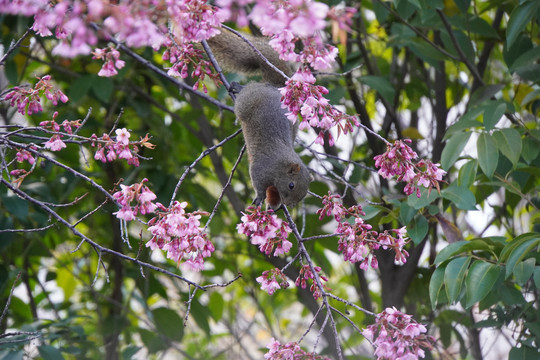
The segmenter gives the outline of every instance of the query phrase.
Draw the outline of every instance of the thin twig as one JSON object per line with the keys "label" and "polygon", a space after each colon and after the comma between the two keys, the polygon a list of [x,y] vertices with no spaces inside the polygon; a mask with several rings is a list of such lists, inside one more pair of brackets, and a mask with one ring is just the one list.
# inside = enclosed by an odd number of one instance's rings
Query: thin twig
{"label": "thin twig", "polygon": [[188,174],[202,159],[221,146],[242,132],[242,129],[239,129],[232,134],[228,136],[220,142],[207,149],[200,154],[191,165],[189,165],[181,176],[173,192],[169,206],[172,206],[180,187]]}
{"label": "thin twig", "polygon": [[6,304],[0,317],[0,323],[1,325],[3,321],[5,316],[6,315],[10,305],[12,296],[17,283],[20,279],[21,275],[21,272],[19,272],[16,277],[12,285]]}
{"label": "thin twig", "polygon": [[16,48],[20,46],[20,45],[32,31],[30,30],[32,29],[27,29],[26,31],[16,42],[11,45],[5,53],[0,60],[0,66],[3,66],[7,58]]}
{"label": "thin twig", "polygon": [[164,274],[181,280],[197,288],[202,289],[202,287],[194,282],[183,277],[166,270],[153,265],[128,256],[119,252],[102,246],[95,242],[79,231],[71,224],[46,205],[24,192],[13,186],[3,178],[0,178],[0,183],[2,183],[20,197],[25,200],[41,208],[56,219],[65,226],[75,235],[82,239],[82,242],[85,242],[91,245],[96,251],[100,251],[111,254],[122,259]]}
{"label": "thin twig", "polygon": [[232,169],[229,177],[225,185],[224,185],[220,195],[208,219],[206,223],[203,231],[206,231],[211,221],[215,215],[220,204],[225,194],[225,191],[231,183],[232,179],[233,176],[246,150],[246,145],[244,145],[241,150],[239,155]]}

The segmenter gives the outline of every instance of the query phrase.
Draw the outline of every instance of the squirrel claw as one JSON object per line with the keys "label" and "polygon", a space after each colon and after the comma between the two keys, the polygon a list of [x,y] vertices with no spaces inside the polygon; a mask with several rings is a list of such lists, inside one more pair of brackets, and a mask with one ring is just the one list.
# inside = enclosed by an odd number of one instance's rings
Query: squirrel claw
{"label": "squirrel claw", "polygon": [[230,93],[235,94],[239,94],[244,87],[237,82],[231,82],[229,90]]}
{"label": "squirrel claw", "polygon": [[252,205],[254,205],[258,207],[261,206],[262,203],[264,199],[261,199],[258,197],[256,198],[252,201]]}

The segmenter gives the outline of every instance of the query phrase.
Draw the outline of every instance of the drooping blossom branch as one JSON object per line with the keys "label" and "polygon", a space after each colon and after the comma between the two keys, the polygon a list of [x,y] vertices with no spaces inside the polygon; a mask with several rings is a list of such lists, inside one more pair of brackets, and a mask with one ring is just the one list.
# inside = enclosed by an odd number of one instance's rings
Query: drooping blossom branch
{"label": "drooping blossom branch", "polygon": [[283,271],[278,268],[273,268],[275,269],[263,271],[262,275],[256,278],[256,281],[261,284],[261,289],[265,291],[271,296],[276,290],[281,288],[285,289],[289,287],[289,283]]}
{"label": "drooping blossom branch", "polygon": [[18,112],[23,115],[27,114],[29,115],[37,113],[43,110],[40,97],[43,95],[56,106],[59,100],[64,103],[68,102],[68,97],[59,89],[52,84],[50,75],[46,75],[42,77],[37,77],[38,81],[33,88],[29,88],[16,86],[8,90],[7,94],[3,98],[2,100],[9,101],[11,106],[17,106]]}
{"label": "drooping blossom branch", "polygon": [[25,192],[11,185],[9,182],[2,178],[0,178],[0,183],[5,186],[19,196],[19,197],[40,208],[53,218],[57,220],[59,224],[63,225],[75,235],[81,239],[81,243],[74,251],[78,250],[83,243],[89,244],[98,253],[108,253],[119,258],[136,264],[142,267],[150,269],[164,274],[171,277],[176,278],[198,288],[202,288],[200,285],[186,278],[154,265],[142,261],[136,258],[131,257],[115,250],[110,249],[100,245],[96,242],[80,231],[72,224],[62,217],[49,206],[43,202],[31,196]]}
{"label": "drooping blossom branch", "polygon": [[431,349],[434,339],[430,336],[426,335],[427,330],[425,326],[416,322],[411,315],[405,314],[401,312],[395,308],[387,308],[382,312],[376,315],[375,322],[362,331],[363,335],[372,343],[375,348],[375,355],[378,360],[405,359],[416,359],[425,357],[425,353],[424,349]]}
{"label": "drooping blossom branch", "polygon": [[[380,248],[394,250],[395,254],[395,262],[399,264],[405,263],[409,253],[403,248],[407,244],[406,231],[405,227],[379,233],[372,229],[371,225],[365,223],[361,216],[366,216],[360,205],[351,206],[349,209],[342,204],[340,195],[332,195],[330,192],[322,198],[323,207],[316,211],[321,220],[326,216],[333,216],[338,223],[334,233],[339,236],[338,248],[344,255],[344,259],[353,263],[360,263],[360,269],[367,270],[370,266],[377,270],[378,262],[374,252]],[[390,235],[392,231],[395,236]]]}
{"label": "drooping blossom branch", "polygon": [[157,207],[158,206],[152,202],[156,199],[156,195],[144,184],[148,181],[145,177],[141,182],[129,186],[121,184],[121,190],[114,193],[113,196],[116,201],[121,205],[121,209],[113,214],[119,219],[127,221],[134,220],[138,214],[147,214],[154,213]]}
{"label": "drooping blossom branch", "polygon": [[[321,129],[315,142],[319,144],[324,144],[324,133],[336,125],[338,129],[338,135],[342,133],[347,134],[353,130],[353,125],[358,126],[359,123],[356,117],[345,114],[335,109],[324,96],[329,91],[324,87],[319,85],[315,85],[315,78],[309,69],[305,68],[301,68],[286,82],[285,87],[280,89],[283,105],[288,111],[287,116],[294,124],[301,115],[300,129],[313,128],[319,128]],[[331,134],[328,132],[330,145],[334,146],[334,140]]]}
{"label": "drooping blossom branch", "polygon": [[92,147],[97,146],[97,148],[94,159],[104,163],[113,161],[117,159],[125,159],[129,165],[139,166],[139,154],[140,147],[151,149],[154,149],[155,145],[149,142],[150,138],[147,133],[143,139],[141,136],[140,140],[131,142],[129,140],[131,133],[125,128],[115,130],[116,135],[115,139],[105,132],[99,139],[96,134],[91,134]]}
{"label": "drooping blossom branch", "polygon": [[93,59],[101,59],[105,62],[102,67],[98,73],[98,76],[107,77],[114,76],[118,74],[118,70],[122,69],[125,65],[124,61],[120,59],[120,52],[111,46],[107,48],[97,48],[92,52],[93,56]]}
{"label": "drooping blossom branch", "polygon": [[415,192],[418,199],[421,195],[420,190],[420,186],[427,188],[429,192],[435,187],[439,193],[440,189],[439,183],[447,172],[439,168],[440,164],[434,164],[425,158],[415,162],[418,156],[406,143],[412,142],[408,139],[404,140],[396,140],[393,144],[387,143],[387,151],[383,154],[374,157],[376,167],[379,168],[378,173],[384,178],[388,179],[397,176],[397,181],[403,181],[407,183],[404,189],[405,194],[410,195]]}
{"label": "drooping blossom branch", "polygon": [[276,216],[273,210],[262,211],[260,207],[250,206],[241,218],[242,223],[237,225],[238,233],[243,234],[249,237],[252,244],[257,245],[262,253],[269,255],[274,251],[274,256],[288,253],[292,246],[292,243],[286,239],[291,231],[289,225]]}
{"label": "drooping blossom branch", "polygon": [[267,344],[268,352],[264,355],[264,359],[271,360],[294,360],[298,359],[315,360],[330,360],[329,358],[304,351],[297,342],[291,342],[282,344],[276,339],[272,338],[270,342]]}
{"label": "drooping blossom branch", "polygon": [[187,202],[181,202],[175,201],[170,207],[166,207],[157,202],[156,216],[148,222],[149,230],[153,237],[147,242],[146,246],[154,250],[158,248],[167,252],[167,257],[179,264],[185,265],[192,270],[197,271],[201,271],[204,267],[204,258],[211,256],[215,249],[204,230],[200,225],[200,219],[202,215],[208,216],[208,213],[201,211],[197,211],[190,213],[186,213]]}

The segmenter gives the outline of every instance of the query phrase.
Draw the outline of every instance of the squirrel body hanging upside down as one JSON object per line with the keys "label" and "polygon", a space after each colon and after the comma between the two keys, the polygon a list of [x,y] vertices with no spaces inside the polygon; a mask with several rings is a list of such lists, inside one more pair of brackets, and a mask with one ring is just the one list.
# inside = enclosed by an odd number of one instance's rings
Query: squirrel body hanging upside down
{"label": "squirrel body hanging upside down", "polygon": [[[304,198],[307,193],[311,177],[309,171],[295,151],[294,146],[298,125],[294,125],[286,116],[286,110],[282,108],[278,86],[284,86],[285,78],[271,67],[241,38],[231,33],[222,31],[222,33],[208,40],[216,59],[224,68],[245,73],[259,73],[265,83],[252,83],[242,87],[234,83],[233,90],[238,92],[235,103],[235,113],[241,124],[248,154],[250,178],[257,195],[253,203],[258,206],[266,199],[268,206],[276,211],[282,204],[293,207]],[[256,37],[248,37],[251,43],[273,64],[289,76],[292,72],[289,64],[282,60],[266,41]]]}

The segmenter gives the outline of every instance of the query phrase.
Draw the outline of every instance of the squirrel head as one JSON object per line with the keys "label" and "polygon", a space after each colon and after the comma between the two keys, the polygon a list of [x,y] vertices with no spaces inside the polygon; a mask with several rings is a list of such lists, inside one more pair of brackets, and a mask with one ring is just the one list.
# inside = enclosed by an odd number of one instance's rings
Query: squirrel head
{"label": "squirrel head", "polygon": [[[305,197],[307,193],[309,185],[311,181],[311,176],[306,166],[302,163],[291,162],[287,164],[285,174],[276,179],[274,190],[271,186],[269,192],[267,189],[267,203],[271,208],[276,209],[283,203],[288,207],[293,207]],[[276,197],[276,188],[278,197]]]}

